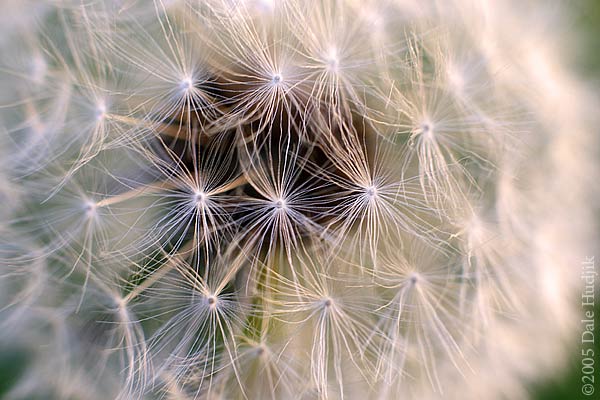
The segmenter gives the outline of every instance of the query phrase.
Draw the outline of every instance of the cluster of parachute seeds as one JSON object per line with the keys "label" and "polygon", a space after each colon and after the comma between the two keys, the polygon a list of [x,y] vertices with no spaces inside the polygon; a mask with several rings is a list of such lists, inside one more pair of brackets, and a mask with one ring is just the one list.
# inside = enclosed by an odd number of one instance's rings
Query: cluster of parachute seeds
{"label": "cluster of parachute seeds", "polygon": [[525,385],[561,358],[576,316],[572,307],[579,275],[569,272],[591,238],[584,223],[588,193],[582,176],[592,168],[587,121],[580,116],[588,95],[561,66],[544,30],[526,18],[537,9],[516,12],[522,5],[512,1],[204,0],[103,1],[43,0],[12,6],[11,34],[1,39],[0,80],[0,278],[0,364],[11,354],[18,354],[18,371],[6,393],[9,399],[335,399],[525,398]]}

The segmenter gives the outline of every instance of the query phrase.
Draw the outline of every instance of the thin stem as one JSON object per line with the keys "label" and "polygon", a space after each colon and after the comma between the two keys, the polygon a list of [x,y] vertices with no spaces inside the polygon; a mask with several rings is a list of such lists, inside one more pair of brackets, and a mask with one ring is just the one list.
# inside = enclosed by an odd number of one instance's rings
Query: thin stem
{"label": "thin stem", "polygon": [[179,138],[182,134],[183,130],[181,126],[166,124],[161,122],[157,122],[149,121],[133,117],[125,116],[114,114],[107,114],[106,118],[129,125],[134,126],[139,126],[156,131],[161,134],[163,134],[175,138]]}
{"label": "thin stem", "polygon": [[188,253],[194,246],[193,240],[189,240],[180,250],[177,254],[171,255],[163,251],[164,255],[169,258],[167,262],[161,266],[158,270],[154,271],[151,275],[127,294],[123,300],[124,303],[127,304],[152,285],[163,277],[177,266],[180,260],[179,256]]}
{"label": "thin stem", "polygon": [[207,193],[207,195],[214,195],[226,192],[246,184],[248,183],[248,181],[245,175],[242,175],[237,178],[236,179],[221,186],[216,188],[213,190]]}
{"label": "thin stem", "polygon": [[99,201],[96,204],[97,207],[103,207],[112,205],[120,203],[131,199],[143,194],[154,193],[158,192],[165,189],[171,189],[175,187],[173,183],[166,181],[156,182],[136,188],[120,194]]}

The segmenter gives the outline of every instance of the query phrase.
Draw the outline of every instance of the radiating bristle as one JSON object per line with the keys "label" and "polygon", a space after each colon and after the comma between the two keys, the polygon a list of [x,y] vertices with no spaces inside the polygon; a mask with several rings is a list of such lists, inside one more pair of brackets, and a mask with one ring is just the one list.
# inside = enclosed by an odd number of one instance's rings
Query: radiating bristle
{"label": "radiating bristle", "polygon": [[[568,49],[560,49],[563,19],[545,14],[546,2],[451,0],[205,0],[102,1],[46,0],[0,5],[0,364],[13,352],[22,358],[5,396],[10,399],[353,399],[524,398],[526,384],[544,376],[563,361],[568,341],[576,337],[578,262],[594,252],[593,207],[598,195],[592,184],[600,176],[594,151],[597,99],[564,61]],[[556,6],[560,14],[568,21],[570,11]]]}

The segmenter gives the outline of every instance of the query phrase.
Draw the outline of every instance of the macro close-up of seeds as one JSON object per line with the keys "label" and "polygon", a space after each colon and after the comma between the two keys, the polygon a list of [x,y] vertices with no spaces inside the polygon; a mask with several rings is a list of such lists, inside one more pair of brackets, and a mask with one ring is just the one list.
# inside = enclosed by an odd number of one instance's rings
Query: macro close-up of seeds
{"label": "macro close-up of seeds", "polygon": [[593,395],[593,335],[582,331],[593,330],[594,254],[598,244],[599,157],[597,88],[584,79],[574,63],[578,39],[567,2],[523,0],[0,0],[0,398],[23,400],[166,399],[299,399],[535,399],[530,387],[561,373],[572,356],[582,354],[582,386],[572,396]]}

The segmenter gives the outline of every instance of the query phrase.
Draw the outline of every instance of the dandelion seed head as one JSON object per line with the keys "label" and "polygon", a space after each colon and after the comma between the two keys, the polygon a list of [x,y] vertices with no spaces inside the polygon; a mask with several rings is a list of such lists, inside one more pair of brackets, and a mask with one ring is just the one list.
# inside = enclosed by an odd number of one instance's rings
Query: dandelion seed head
{"label": "dandelion seed head", "polygon": [[375,200],[378,196],[378,188],[374,185],[370,185],[365,188],[365,194],[368,200]]}
{"label": "dandelion seed head", "polygon": [[107,107],[105,102],[104,101],[100,101],[96,106],[95,111],[96,120],[99,121],[103,121],[106,117],[107,111]]}
{"label": "dandelion seed head", "polygon": [[217,299],[214,295],[208,295],[206,299],[207,303],[211,309],[217,307],[218,300]]}
{"label": "dandelion seed head", "polygon": [[567,358],[566,342],[577,338],[577,313],[573,301],[581,281],[571,273],[582,254],[592,254],[597,241],[590,223],[597,194],[592,190],[598,173],[594,138],[596,96],[564,61],[573,58],[561,53],[561,11],[550,19],[538,0],[524,7],[515,0],[477,1],[242,0],[77,2],[35,1],[34,19],[25,12],[33,2],[7,8],[0,25],[0,170],[1,184],[0,267],[0,327],[10,335],[0,344],[17,342],[36,356],[8,394],[20,398],[46,398],[50,389],[60,397],[133,399],[176,398],[195,400],[224,398],[265,399],[405,399],[523,397],[528,385]]}
{"label": "dandelion seed head", "polygon": [[261,343],[255,347],[255,352],[257,357],[262,357],[266,355],[267,350],[264,344]]}
{"label": "dandelion seed head", "polygon": [[285,198],[278,198],[273,201],[273,206],[277,211],[286,212],[288,209],[288,204]]}
{"label": "dandelion seed head", "polygon": [[179,85],[182,91],[188,93],[186,92],[190,92],[193,88],[194,86],[194,82],[192,78],[188,76],[182,79]]}
{"label": "dandelion seed head", "polygon": [[194,192],[193,199],[196,204],[201,205],[205,205],[206,202],[209,196],[208,196],[206,192],[199,190],[198,190]]}
{"label": "dandelion seed head", "polygon": [[325,58],[325,63],[327,70],[333,73],[334,73],[338,72],[340,63],[338,52],[337,48],[334,46],[330,46],[326,53]]}
{"label": "dandelion seed head", "polygon": [[86,200],[83,205],[83,208],[86,216],[91,219],[96,217],[97,215],[97,203],[93,201],[89,200]]}
{"label": "dandelion seed head", "polygon": [[334,304],[333,298],[327,297],[320,301],[321,304],[324,309],[328,309],[332,307]]}
{"label": "dandelion seed head", "polygon": [[421,278],[418,273],[411,273],[409,276],[409,281],[411,286],[415,286],[421,279]]}
{"label": "dandelion seed head", "polygon": [[424,138],[428,139],[432,139],[434,135],[434,126],[432,122],[428,121],[425,121],[420,124],[419,128],[419,132]]}
{"label": "dandelion seed head", "polygon": [[271,80],[274,85],[278,85],[283,82],[283,77],[278,73],[277,73],[273,75]]}

